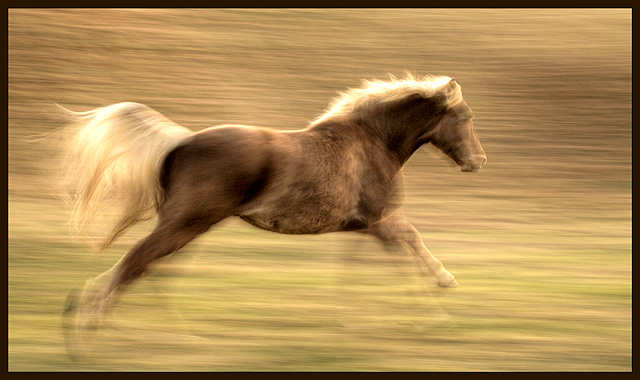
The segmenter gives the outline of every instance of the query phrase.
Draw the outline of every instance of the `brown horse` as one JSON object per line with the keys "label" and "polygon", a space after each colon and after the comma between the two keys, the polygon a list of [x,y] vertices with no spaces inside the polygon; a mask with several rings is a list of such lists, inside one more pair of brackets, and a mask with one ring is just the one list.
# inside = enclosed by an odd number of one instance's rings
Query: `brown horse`
{"label": "brown horse", "polygon": [[442,287],[457,286],[456,280],[428,250],[416,228],[399,215],[397,197],[403,186],[402,167],[422,144],[431,143],[445,153],[466,172],[475,171],[487,162],[473,126],[471,110],[462,97],[460,86],[450,77],[429,77],[419,80],[409,77],[403,80],[365,82],[363,88],[347,90],[331,104],[328,111],[303,130],[277,131],[264,128],[235,125],[216,126],[195,133],[174,123],[152,109],[138,103],[121,103],[82,113],[73,113],[75,133],[69,144],[69,174],[78,226],[91,217],[98,206],[114,194],[122,201],[123,215],[99,248],[104,249],[128,227],[143,219],[157,215],[157,226],[101,278],[106,282],[90,281],[79,295],[71,294],[63,312],[70,353],[82,342],[82,332],[100,325],[103,315],[116,293],[144,273],[155,260],[175,252],[218,222],[235,215],[259,228],[286,234],[316,234],[339,231],[356,231],[374,236],[385,242],[405,242]]}

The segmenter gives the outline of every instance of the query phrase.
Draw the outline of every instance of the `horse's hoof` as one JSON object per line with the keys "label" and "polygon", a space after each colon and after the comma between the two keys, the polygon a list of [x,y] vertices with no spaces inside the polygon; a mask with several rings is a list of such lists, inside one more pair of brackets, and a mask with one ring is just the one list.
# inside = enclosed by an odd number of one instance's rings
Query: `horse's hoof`
{"label": "horse's hoof", "polygon": [[68,355],[74,361],[79,361],[86,355],[79,340],[78,331],[75,320],[78,307],[78,290],[74,288],[68,295],[61,311],[62,321],[62,330]]}
{"label": "horse's hoof", "polygon": [[444,280],[438,282],[438,286],[445,288],[454,288],[459,286],[458,282],[456,281],[455,277],[451,276]]}

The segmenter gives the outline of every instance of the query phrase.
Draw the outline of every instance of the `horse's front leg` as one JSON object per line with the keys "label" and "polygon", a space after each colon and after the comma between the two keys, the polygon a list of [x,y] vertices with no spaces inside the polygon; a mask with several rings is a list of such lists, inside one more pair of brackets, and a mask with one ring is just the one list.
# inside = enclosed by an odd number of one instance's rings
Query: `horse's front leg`
{"label": "horse's front leg", "polygon": [[458,284],[454,276],[444,268],[443,264],[429,251],[417,229],[410,223],[403,219],[397,218],[389,218],[374,224],[362,232],[375,236],[386,243],[391,242],[403,242],[408,244],[419,261],[418,266],[422,268],[421,263],[427,266],[429,271],[437,280],[438,285],[442,287],[456,287]]}

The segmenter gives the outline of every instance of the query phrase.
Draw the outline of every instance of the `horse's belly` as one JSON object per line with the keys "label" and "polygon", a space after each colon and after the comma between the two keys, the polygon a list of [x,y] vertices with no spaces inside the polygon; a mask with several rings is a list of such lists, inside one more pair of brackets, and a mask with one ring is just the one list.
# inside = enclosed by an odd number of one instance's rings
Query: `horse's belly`
{"label": "horse's belly", "polygon": [[359,194],[357,190],[357,182],[350,176],[325,175],[320,178],[306,178],[301,174],[293,179],[291,175],[271,179],[270,183],[261,194],[246,204],[239,210],[238,215],[244,220],[253,225],[266,230],[287,234],[316,234],[343,230],[346,224],[353,230],[353,223],[349,224],[359,203]]}
{"label": "horse's belly", "polygon": [[299,214],[295,215],[276,215],[251,214],[247,215],[240,215],[241,219],[259,228],[279,233],[288,234],[316,234],[329,232],[338,230],[342,224],[339,218],[316,215],[303,215]]}
{"label": "horse's belly", "polygon": [[316,193],[311,193],[312,196],[301,196],[295,192],[288,192],[286,197],[267,197],[248,204],[238,215],[247,222],[262,229],[285,234],[315,234],[338,231],[351,231],[363,229],[380,219],[385,208],[385,202],[377,202],[373,205],[362,201],[351,192],[346,195],[334,194],[320,196]]}

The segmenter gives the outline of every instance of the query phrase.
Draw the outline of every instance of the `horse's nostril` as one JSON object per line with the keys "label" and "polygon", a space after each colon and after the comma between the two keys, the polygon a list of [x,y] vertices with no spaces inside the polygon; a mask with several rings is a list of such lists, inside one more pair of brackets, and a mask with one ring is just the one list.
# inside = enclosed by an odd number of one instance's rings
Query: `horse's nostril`
{"label": "horse's nostril", "polygon": [[486,164],[487,160],[486,156],[482,155],[475,155],[471,157],[471,162],[473,162],[473,164],[479,167],[483,167]]}

